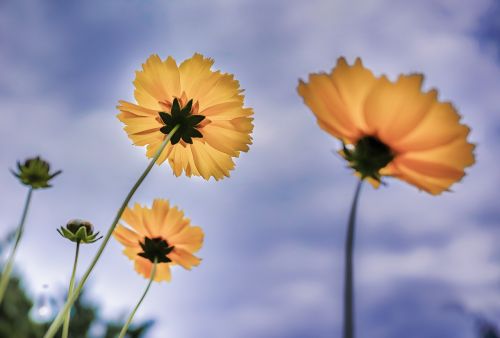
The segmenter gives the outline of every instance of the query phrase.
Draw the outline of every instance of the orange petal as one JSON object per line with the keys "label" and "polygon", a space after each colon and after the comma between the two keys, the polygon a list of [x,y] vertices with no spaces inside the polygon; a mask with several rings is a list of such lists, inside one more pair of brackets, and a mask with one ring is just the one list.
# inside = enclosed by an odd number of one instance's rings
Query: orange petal
{"label": "orange petal", "polygon": [[342,100],[337,89],[331,79],[327,74],[311,74],[309,77],[309,83],[305,83],[300,81],[298,89],[299,94],[303,97],[305,103],[313,112],[316,116],[321,127],[327,131],[331,131],[333,136],[340,138],[346,138],[352,140],[358,138],[359,132],[356,127],[351,121],[349,117],[349,109]]}
{"label": "orange petal", "polygon": [[131,246],[129,247],[138,246],[139,242],[142,238],[144,238],[135,232],[127,228],[120,224],[118,224],[113,233],[113,236],[122,244],[126,246]]}
{"label": "orange petal", "polygon": [[437,178],[447,178],[456,181],[460,180],[464,175],[464,171],[442,164],[438,163],[419,160],[408,158],[402,156],[397,159],[397,165],[400,166],[402,165],[414,171],[426,176]]}
{"label": "orange petal", "polygon": [[434,163],[444,165],[458,170],[462,170],[475,162],[475,159],[473,151],[475,146],[467,142],[466,138],[457,138],[452,142],[442,146],[422,151],[414,151],[406,153],[402,158],[421,161]]}
{"label": "orange petal", "polygon": [[147,259],[144,258],[140,256],[137,256],[134,262],[134,267],[137,272],[141,275],[146,278],[150,278],[153,264]]}
{"label": "orange petal", "polygon": [[142,237],[146,236],[150,236],[148,230],[144,227],[142,217],[142,208],[137,202],[134,206],[134,209],[127,207],[122,214],[121,219],[125,222],[131,227]]}
{"label": "orange petal", "polygon": [[398,168],[399,170],[397,176],[398,178],[411,184],[412,185],[433,195],[438,195],[447,190],[454,182],[449,180],[432,178],[418,173],[408,168],[402,166]]}
{"label": "orange petal", "polygon": [[186,269],[190,271],[193,266],[197,266],[200,264],[201,260],[189,252],[182,249],[178,249],[176,248],[171,252],[168,257],[175,263],[180,265]]}
{"label": "orange petal", "polygon": [[439,102],[432,105],[422,121],[410,132],[392,145],[395,150],[402,152],[426,150],[446,145],[460,138],[466,139],[470,129],[459,123],[460,117],[451,103],[443,103]]}
{"label": "orange petal", "polygon": [[184,218],[184,213],[176,207],[169,208],[169,210],[165,218],[164,218],[160,227],[161,229],[161,234],[163,238],[168,240],[170,245],[171,237],[181,231],[185,226],[189,225],[189,220]]}
{"label": "orange petal", "polygon": [[411,74],[413,75],[400,76],[395,83],[389,82],[385,76],[380,79],[369,94],[365,103],[365,114],[368,134],[377,136],[383,142],[394,148],[394,143],[398,140],[405,136],[411,131],[424,119],[432,105],[436,102],[437,93],[433,91],[425,94],[421,92],[421,87],[423,80],[423,75],[419,74]]}
{"label": "orange petal", "polygon": [[123,252],[129,259],[134,260],[135,260],[139,253],[142,252],[142,248],[138,245],[134,247],[125,247],[123,251]]}
{"label": "orange petal", "polygon": [[203,244],[204,234],[201,228],[196,226],[188,226],[190,227],[185,227],[179,232],[169,236],[168,239],[169,243],[177,248],[186,250],[190,252],[195,252],[199,250]]}
{"label": "orange petal", "polygon": [[171,276],[170,265],[172,264],[162,263],[157,265],[154,281],[159,282],[163,281],[167,281],[167,282],[171,280]]}
{"label": "orange petal", "polygon": [[[369,94],[378,81],[370,70],[364,67],[360,58],[356,58],[354,65],[349,66],[344,58],[340,57],[330,76],[338,91],[339,95],[344,103],[346,113],[348,114],[352,124],[359,130],[366,132],[366,124],[363,104]],[[338,113],[344,113],[343,110]]]}

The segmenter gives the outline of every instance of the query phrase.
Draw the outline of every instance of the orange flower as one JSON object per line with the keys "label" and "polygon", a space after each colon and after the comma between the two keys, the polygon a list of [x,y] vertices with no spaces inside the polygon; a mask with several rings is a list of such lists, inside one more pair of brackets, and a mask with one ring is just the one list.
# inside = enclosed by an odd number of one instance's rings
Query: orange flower
{"label": "orange flower", "polygon": [[137,104],[120,100],[118,117],[125,125],[124,129],[135,145],[147,147],[147,157],[152,158],[169,132],[177,125],[180,126],[158,159],[158,164],[168,161],[175,175],[180,176],[184,171],[187,176],[201,176],[206,179],[213,177],[217,180],[229,176],[229,171],[234,168],[233,158],[239,156],[240,152],[247,152],[252,141],[251,134],[253,127],[252,121],[253,109],[243,107],[244,95],[233,75],[210,70],[214,61],[199,54],[195,54],[192,58],[186,60],[178,66],[173,58],[169,56],[164,62],[156,55],[150,56],[143,65],[143,69],[136,72],[136,78],[134,82],[135,90],[134,94]]}
{"label": "orange flower", "polygon": [[459,122],[460,117],[451,103],[438,101],[436,89],[424,93],[421,88],[423,80],[423,74],[400,75],[396,82],[389,81],[385,76],[375,77],[371,71],[365,68],[359,57],[351,67],[344,58],[340,58],[331,73],[310,74],[308,83],[300,81],[298,91],[307,106],[313,111],[321,128],[344,143],[344,149],[340,152],[360,177],[368,179],[377,187],[382,176],[392,176],[405,181],[435,196],[446,190],[465,175],[464,169],[475,162],[473,151],[475,146],[466,140],[470,129]]}
{"label": "orange flower", "polygon": [[154,281],[167,281],[171,280],[170,265],[179,265],[189,270],[194,266],[198,266],[201,260],[193,254],[201,248],[204,235],[200,227],[191,226],[189,219],[184,217],[184,213],[176,207],[170,207],[168,200],[154,199],[152,209],[135,204],[133,208],[126,208],[121,220],[130,226],[130,228],[120,224],[116,228],[113,234],[118,241],[125,246],[124,253],[128,258],[134,261],[136,271],[146,278],[150,279],[154,258],[158,262]]}

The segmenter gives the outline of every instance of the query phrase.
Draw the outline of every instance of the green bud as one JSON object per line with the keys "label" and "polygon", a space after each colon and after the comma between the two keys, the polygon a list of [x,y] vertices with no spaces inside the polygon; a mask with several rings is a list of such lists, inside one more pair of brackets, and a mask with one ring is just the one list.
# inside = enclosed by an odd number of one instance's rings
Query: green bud
{"label": "green bud", "polygon": [[90,222],[83,220],[77,219],[73,219],[68,222],[66,226],[56,230],[63,237],[68,239],[71,241],[79,243],[92,243],[102,238],[102,236],[98,238],[99,232],[93,234],[93,226]]}
{"label": "green bud", "polygon": [[52,187],[48,184],[50,180],[61,173],[63,171],[59,170],[54,173],[50,173],[50,167],[49,163],[38,157],[28,159],[22,164],[18,161],[17,163],[18,171],[16,172],[12,170],[11,171],[21,182],[22,184],[30,186],[34,189],[45,188]]}

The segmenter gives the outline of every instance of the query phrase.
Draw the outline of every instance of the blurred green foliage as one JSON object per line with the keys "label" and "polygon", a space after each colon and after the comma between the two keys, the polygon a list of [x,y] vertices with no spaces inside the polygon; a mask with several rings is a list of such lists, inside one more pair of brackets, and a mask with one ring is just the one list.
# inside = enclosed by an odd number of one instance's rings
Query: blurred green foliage
{"label": "blurred green foliage", "polygon": [[[50,323],[36,323],[29,315],[34,305],[33,300],[27,295],[22,287],[21,280],[17,277],[12,277],[9,283],[4,301],[0,306],[0,338],[42,338]],[[106,321],[99,319],[99,307],[87,299],[83,292],[73,306],[69,333],[69,337],[74,338],[113,338],[117,337],[125,321],[116,320],[112,321]],[[127,334],[127,338],[145,338],[148,331],[154,323],[151,319],[144,322],[133,325],[131,325]],[[98,326],[103,333],[98,335],[92,333],[93,326]],[[60,332],[55,336],[62,336]]]}
{"label": "blurred green foliage", "polygon": [[[51,323],[40,323],[35,321],[29,315],[33,308],[35,301],[24,291],[22,280],[16,276],[11,276],[3,302],[0,305],[0,338],[42,338]],[[69,333],[69,338],[116,338],[119,334],[124,322],[120,320],[104,320],[100,318],[100,311],[98,306],[87,299],[85,292],[82,292],[80,296],[74,304],[71,314],[71,319]],[[148,320],[143,322],[130,325],[126,338],[145,338],[149,330],[154,324],[154,320]],[[13,237],[13,233],[0,239],[0,256]],[[66,295],[56,295],[56,298],[62,298]],[[61,337],[61,329],[55,337]],[[3,267],[0,261],[0,274]]]}

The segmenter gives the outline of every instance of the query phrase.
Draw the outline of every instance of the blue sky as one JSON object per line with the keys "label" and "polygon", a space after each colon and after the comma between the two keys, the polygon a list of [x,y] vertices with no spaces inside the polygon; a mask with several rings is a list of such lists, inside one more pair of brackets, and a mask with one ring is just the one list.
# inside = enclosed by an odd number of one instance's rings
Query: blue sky
{"label": "blue sky", "polygon": [[[152,52],[181,61],[197,51],[215,59],[215,68],[234,73],[246,92],[246,105],[255,109],[254,143],[249,153],[241,155],[230,178],[219,182],[174,177],[168,166],[156,167],[132,200],[147,205],[156,197],[167,197],[207,233],[200,267],[189,272],[176,268],[171,284],[155,284],[137,317],[158,319],[150,337],[200,338],[316,338],[340,336],[343,246],[346,220],[355,180],[341,159],[331,153],[340,145],[317,127],[313,116],[296,93],[297,80],[312,72],[331,70],[340,55],[352,62],[357,55],[377,74],[386,74],[393,79],[400,73],[424,72],[426,89],[438,88],[440,99],[453,101],[472,131],[470,140],[477,144],[477,163],[453,192],[435,198],[397,181],[389,180],[389,185],[376,191],[366,186],[361,197],[356,258],[359,337],[381,338],[474,337],[474,322],[448,305],[457,303],[494,321],[500,319],[500,233],[498,148],[500,125],[498,95],[500,91],[499,4],[492,0],[462,1],[333,1],[321,0],[299,1],[184,1],[93,0],[77,2],[21,0],[0,2],[0,106],[3,120],[1,126],[0,184],[4,197],[0,206],[0,225],[3,233],[17,225],[26,192],[7,171],[18,161],[38,153],[63,170],[51,189],[36,192],[15,269],[24,275],[31,294],[39,295],[45,283],[54,294],[66,288],[74,248],[54,231],[72,218],[86,218],[105,231],[125,194],[148,163],[143,149],[132,146],[115,115],[118,99],[132,100],[134,73]],[[140,295],[147,282],[136,274],[117,242],[111,242],[88,284],[91,297],[102,305],[106,317],[124,316]],[[85,246],[80,267],[82,272],[97,246]]]}

